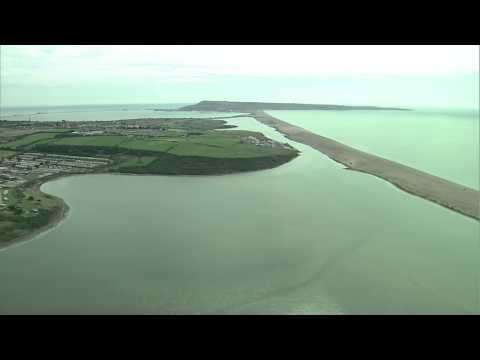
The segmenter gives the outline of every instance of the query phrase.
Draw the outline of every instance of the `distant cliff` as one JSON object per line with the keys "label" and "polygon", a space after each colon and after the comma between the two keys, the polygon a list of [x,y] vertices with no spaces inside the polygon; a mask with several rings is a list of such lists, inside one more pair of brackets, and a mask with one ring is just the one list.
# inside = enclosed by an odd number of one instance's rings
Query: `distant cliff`
{"label": "distant cliff", "polygon": [[247,102],[214,101],[202,101],[197,104],[186,106],[178,109],[182,111],[205,111],[228,112],[252,112],[262,110],[410,110],[408,109],[383,107],[367,106],[354,106],[332,105],[310,104],[284,103]]}

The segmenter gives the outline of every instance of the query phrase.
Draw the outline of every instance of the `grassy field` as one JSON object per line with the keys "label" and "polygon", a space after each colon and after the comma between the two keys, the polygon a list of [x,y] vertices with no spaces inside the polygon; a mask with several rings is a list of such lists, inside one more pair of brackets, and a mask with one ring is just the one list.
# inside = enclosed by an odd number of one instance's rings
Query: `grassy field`
{"label": "grassy field", "polygon": [[59,210],[61,207],[61,200],[50,195],[42,193],[38,190],[31,188],[23,190],[17,188],[9,190],[7,203],[8,208],[0,210],[0,248],[19,236],[27,235],[37,228],[47,225]]}
{"label": "grassy field", "polygon": [[221,174],[264,169],[278,166],[292,159],[298,155],[297,150],[280,146],[271,146],[267,144],[260,146],[255,145],[246,141],[246,136],[253,136],[263,142],[267,140],[262,133],[248,131],[232,130],[227,132],[203,129],[196,131],[189,128],[178,131],[171,129],[157,137],[109,135],[79,136],[45,132],[28,135],[17,139],[7,144],[12,148],[23,150],[79,156],[100,156],[109,158],[114,161],[111,166],[103,171],[148,174]]}
{"label": "grassy field", "polygon": [[288,155],[266,156],[261,157],[221,158],[198,156],[180,156],[168,153],[158,157],[146,164],[138,165],[133,164],[129,166],[122,163],[115,171],[126,173],[141,174],[191,175],[200,175],[225,174],[273,168],[289,161],[298,155],[294,152]]}
{"label": "grassy field", "polygon": [[220,158],[234,158],[259,157],[281,155],[286,155],[293,152],[290,150],[284,149],[276,147],[274,148],[241,143],[239,139],[229,139],[231,140],[221,139],[218,141],[210,141],[202,139],[191,140],[180,143],[169,152],[173,154],[184,156],[200,156]]}
{"label": "grassy field", "polygon": [[0,150],[0,160],[7,157],[8,157],[12,155],[16,153],[14,151],[10,151]]}
{"label": "grassy field", "polygon": [[111,149],[112,153],[119,154],[123,149],[125,154],[128,154],[130,150],[139,151],[165,153],[167,152],[174,155],[181,156],[213,157],[218,158],[235,158],[258,157],[285,155],[291,154],[292,150],[279,147],[259,146],[243,142],[243,138],[250,135],[261,139],[265,139],[263,135],[259,133],[244,131],[236,131],[222,132],[209,130],[209,131],[193,133],[194,135],[183,136],[179,137],[175,132],[169,132],[175,137],[165,137],[167,136],[149,138],[130,136],[112,136],[108,135],[102,136],[68,136],[57,139],[50,140],[45,143],[43,141],[36,143],[49,146],[72,146],[72,151],[76,146],[87,147],[103,147]]}
{"label": "grassy field", "polygon": [[54,201],[52,196],[48,195],[36,190],[31,189],[21,190],[17,188],[9,190],[7,197],[7,205],[20,207],[24,210],[31,210],[39,207],[46,208],[50,208],[56,205],[56,201]]}
{"label": "grassy field", "polygon": [[140,139],[136,140],[134,139],[124,143],[122,143],[121,147],[127,149],[131,149],[151,151],[165,152],[177,145],[177,140],[167,140],[160,138],[155,138],[150,140]]}
{"label": "grassy field", "polygon": [[227,132],[210,131],[200,135],[191,135],[185,141],[180,143],[169,152],[173,154],[184,156],[201,156],[221,158],[254,157],[259,157],[281,155],[289,155],[293,150],[284,149],[279,147],[257,146],[249,143],[242,142],[242,138],[249,136],[254,136],[260,139],[266,138],[260,133],[244,131],[231,130]]}
{"label": "grassy field", "polygon": [[109,147],[119,147],[127,149],[125,150],[132,149],[150,151],[155,151],[164,152],[173,146],[176,143],[171,140],[167,140],[164,138],[150,138],[148,139],[116,135],[101,135],[97,136],[69,136],[60,138],[60,139],[49,142],[48,144],[53,145],[84,146]]}
{"label": "grassy field", "polygon": [[179,129],[170,129],[163,132],[163,133],[161,137],[164,138],[174,138],[184,136],[187,132],[187,131]]}
{"label": "grassy field", "polygon": [[94,146],[117,146],[120,144],[129,140],[129,138],[125,136],[109,135],[102,135],[98,136],[70,136],[64,137],[52,142],[52,144],[59,145],[71,145]]}
{"label": "grassy field", "polygon": [[23,136],[34,133],[39,131],[28,129],[21,129],[5,127],[0,127],[0,138],[12,139],[13,138]]}
{"label": "grassy field", "polygon": [[52,139],[58,135],[58,132],[40,132],[32,134],[24,136],[12,141],[0,145],[4,148],[14,149],[25,148],[35,143],[44,142]]}
{"label": "grassy field", "polygon": [[157,157],[151,156],[127,156],[120,158],[117,165],[112,168],[112,170],[118,170],[122,168],[124,168],[145,167],[146,166],[156,159],[157,159]]}

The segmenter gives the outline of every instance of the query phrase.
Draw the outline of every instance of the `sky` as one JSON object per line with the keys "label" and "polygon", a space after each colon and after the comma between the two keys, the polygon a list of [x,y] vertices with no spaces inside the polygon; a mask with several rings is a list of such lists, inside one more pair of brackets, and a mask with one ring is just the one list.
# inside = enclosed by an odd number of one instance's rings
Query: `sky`
{"label": "sky", "polygon": [[479,46],[414,46],[316,45],[303,46],[235,45],[151,45],[143,46],[99,45],[91,46],[1,45],[0,50],[0,99],[2,107],[25,106],[99,104],[168,103],[194,103],[203,100],[257,101],[357,105],[475,108],[479,106]]}

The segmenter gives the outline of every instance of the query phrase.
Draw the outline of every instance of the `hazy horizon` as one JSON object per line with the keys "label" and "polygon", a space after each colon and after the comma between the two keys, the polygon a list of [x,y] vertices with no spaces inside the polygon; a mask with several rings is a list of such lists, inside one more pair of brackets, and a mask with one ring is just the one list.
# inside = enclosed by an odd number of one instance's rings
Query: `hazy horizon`
{"label": "hazy horizon", "polygon": [[478,108],[479,87],[478,46],[233,46],[26,46],[1,46],[0,52],[1,68],[0,99],[2,107],[28,107],[167,103],[190,104],[205,100],[280,102],[399,107],[434,107],[472,109]]}
{"label": "hazy horizon", "polygon": [[[203,100],[188,102],[169,102],[165,101],[153,102],[145,102],[127,103],[123,102],[113,103],[98,103],[94,104],[90,103],[72,104],[56,104],[34,105],[26,105],[4,106],[0,104],[0,108],[5,109],[22,109],[55,108],[79,107],[100,106],[114,106],[147,105],[153,105],[157,106],[168,105],[177,105],[181,106],[192,105],[198,103]],[[392,105],[392,107],[406,108],[414,110],[459,110],[479,112],[480,110],[479,106],[473,107],[461,107],[443,106],[439,105],[435,106],[424,106]],[[350,104],[330,103],[325,105],[335,105],[358,106],[375,106],[377,105],[366,104]],[[229,99],[203,99],[210,101],[233,101]],[[389,107],[389,105],[380,105],[380,107]],[[278,101],[267,101],[275,104]],[[295,102],[301,104],[306,102]],[[314,104],[323,105],[320,103],[316,103]],[[249,100],[243,100],[249,102]],[[256,102],[255,100],[250,102]]]}

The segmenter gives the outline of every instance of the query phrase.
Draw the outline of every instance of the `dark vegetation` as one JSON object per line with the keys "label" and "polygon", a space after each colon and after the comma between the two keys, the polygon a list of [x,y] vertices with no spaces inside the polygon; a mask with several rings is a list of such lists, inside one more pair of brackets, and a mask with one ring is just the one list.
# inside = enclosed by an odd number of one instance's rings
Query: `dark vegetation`
{"label": "dark vegetation", "polygon": [[8,244],[19,237],[27,235],[38,229],[48,225],[59,215],[63,208],[63,204],[62,200],[47,194],[42,193],[37,189],[19,187],[10,190],[10,195],[15,201],[7,207],[8,211],[2,211],[0,215],[0,248]]}
{"label": "dark vegetation", "polygon": [[41,208],[38,211],[34,216],[21,216],[24,211],[20,208],[14,206],[13,214],[7,213],[2,214],[0,224],[0,247],[20,236],[26,235],[37,229],[48,225],[57,215],[61,208],[59,207],[55,207],[47,209]]}
{"label": "dark vegetation", "polygon": [[263,157],[229,158],[220,158],[197,156],[179,156],[169,153],[165,153],[148,164],[140,166],[119,166],[118,172],[142,174],[189,175],[199,175],[224,174],[257,170],[276,167],[296,157],[296,152],[289,155],[282,155]]}
{"label": "dark vegetation", "polygon": [[70,155],[81,156],[113,156],[115,161],[116,156],[147,157],[155,156],[154,160],[147,164],[122,166],[122,162],[117,160],[113,167],[101,170],[105,171],[141,174],[199,175],[218,174],[223,174],[258,170],[262,169],[273,168],[289,161],[298,156],[298,153],[293,151],[287,154],[251,157],[227,158],[221,158],[201,156],[181,156],[165,152],[131,149],[127,149],[119,147],[89,146],[57,145],[48,145],[42,144],[34,146],[33,150],[40,152]]}

